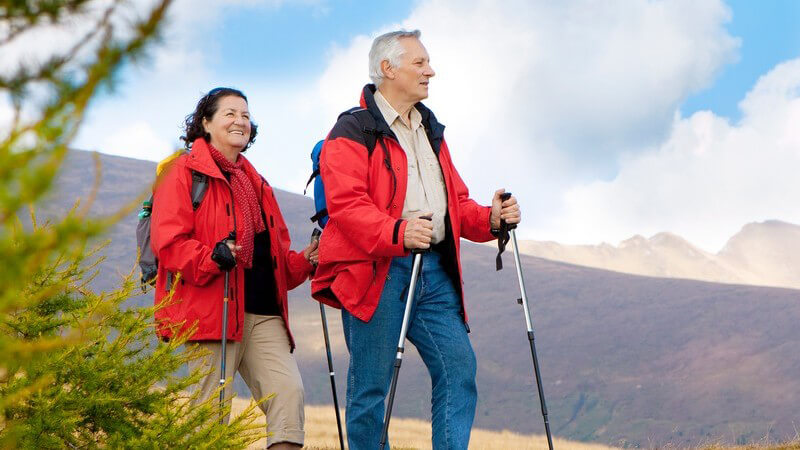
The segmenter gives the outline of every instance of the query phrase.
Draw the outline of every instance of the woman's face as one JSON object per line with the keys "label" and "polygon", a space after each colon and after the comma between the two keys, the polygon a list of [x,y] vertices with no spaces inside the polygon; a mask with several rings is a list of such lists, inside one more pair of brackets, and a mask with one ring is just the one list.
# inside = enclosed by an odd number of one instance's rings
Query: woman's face
{"label": "woman's face", "polygon": [[250,116],[247,103],[243,98],[233,95],[228,95],[217,100],[217,110],[210,119],[203,118],[203,127],[210,136],[210,143],[220,151],[232,151],[239,152],[245,148],[249,142],[251,130]]}

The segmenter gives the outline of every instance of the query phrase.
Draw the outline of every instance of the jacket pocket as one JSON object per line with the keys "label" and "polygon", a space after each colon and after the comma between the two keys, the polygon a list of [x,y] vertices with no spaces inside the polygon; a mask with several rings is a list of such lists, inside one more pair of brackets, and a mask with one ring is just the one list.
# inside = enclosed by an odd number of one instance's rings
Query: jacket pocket
{"label": "jacket pocket", "polygon": [[358,304],[363,298],[375,278],[373,268],[373,261],[360,261],[347,264],[342,269],[336,276],[331,286],[334,293],[341,303],[347,306],[353,306]]}

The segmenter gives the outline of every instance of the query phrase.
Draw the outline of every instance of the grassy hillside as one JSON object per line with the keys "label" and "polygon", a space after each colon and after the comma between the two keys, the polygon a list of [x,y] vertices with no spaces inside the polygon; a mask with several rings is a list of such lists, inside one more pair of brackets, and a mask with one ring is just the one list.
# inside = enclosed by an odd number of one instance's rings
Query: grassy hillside
{"label": "grassy hillside", "polygon": [[[800,420],[800,291],[629,275],[522,256],[531,301],[539,354],[553,432],[559,437],[622,446],[698,445],[719,439],[729,443],[758,441],[765,437],[777,442],[793,438]],[[522,312],[515,300],[519,296],[510,253],[505,259],[507,268],[499,273],[494,270],[495,249],[464,242],[462,255],[471,337],[477,355],[479,400],[475,427],[531,434],[543,432]],[[296,354],[310,405],[331,402],[318,307],[310,298],[307,283],[290,293],[290,319],[298,344]],[[104,177],[94,211],[111,212],[143,191],[153,177],[154,163],[103,155]],[[430,381],[425,368],[410,345],[401,373],[395,410],[398,417],[430,418]],[[132,269],[135,257],[135,213],[115,228],[98,286],[109,286]],[[86,196],[91,186],[92,164],[88,153],[73,152],[47,213],[62,211],[79,196]],[[311,199],[279,190],[275,191],[297,248],[304,246],[311,232]],[[347,355],[341,333],[340,314],[328,309],[338,380],[346,375]],[[132,304],[152,303],[151,294],[130,299]],[[247,396],[247,388],[239,380],[236,391]]]}
{"label": "grassy hillside", "polygon": [[[311,450],[339,450],[339,443],[334,411],[331,405],[307,405],[305,410],[306,426],[306,439],[305,448]],[[473,429],[470,442],[470,450],[544,450],[548,448],[545,435],[525,435],[508,431],[494,431],[482,429]],[[417,419],[393,417],[390,432],[392,448],[399,450],[408,449],[430,449],[430,423]],[[728,446],[718,443],[702,443],[695,448],[706,450],[800,450],[800,435],[793,440],[782,443],[770,442],[766,439],[756,444],[743,446]],[[554,448],[561,450],[602,450],[619,448],[596,444],[554,438]],[[236,414],[244,409],[251,400],[237,397],[233,403],[233,413]],[[251,446],[252,449],[265,448],[266,438]],[[265,423],[263,414],[258,409],[259,423]],[[665,444],[662,448],[681,448],[673,444]],[[341,410],[342,418],[345,410]]]}
{"label": "grassy hillside", "polygon": [[[306,436],[305,449],[338,450],[339,444],[334,409],[327,405],[307,405],[305,409],[306,426]],[[470,449],[477,450],[540,450],[548,448],[545,435],[524,435],[507,431],[494,431],[479,429],[474,429],[471,436]],[[416,419],[393,417],[390,426],[390,438],[393,449],[431,449],[431,436],[430,423]],[[554,447],[560,450],[605,450],[613,448],[603,445],[578,442],[555,438]],[[233,413],[236,414],[244,409],[249,401],[238,397],[233,403]],[[249,447],[253,449],[265,448],[266,443],[265,439]],[[264,424],[265,420],[259,409],[260,422]]]}

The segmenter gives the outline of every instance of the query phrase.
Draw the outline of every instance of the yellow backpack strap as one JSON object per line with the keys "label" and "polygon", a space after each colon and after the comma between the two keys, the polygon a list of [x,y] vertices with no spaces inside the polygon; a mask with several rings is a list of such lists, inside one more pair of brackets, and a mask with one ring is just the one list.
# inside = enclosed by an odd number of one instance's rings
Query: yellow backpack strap
{"label": "yellow backpack strap", "polygon": [[174,163],[177,158],[187,152],[183,149],[179,149],[172,154],[166,158],[160,161],[157,166],[156,173],[157,178],[161,176],[165,171],[167,169]]}

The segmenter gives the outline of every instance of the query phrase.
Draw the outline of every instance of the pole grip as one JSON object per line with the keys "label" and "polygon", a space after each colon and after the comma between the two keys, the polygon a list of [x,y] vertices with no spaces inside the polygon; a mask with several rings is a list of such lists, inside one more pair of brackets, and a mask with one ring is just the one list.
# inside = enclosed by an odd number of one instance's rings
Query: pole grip
{"label": "pole grip", "polygon": [[[515,224],[507,224],[505,220],[501,219],[501,230],[504,226],[509,231],[514,229],[518,226]],[[500,195],[500,197],[501,201],[504,202],[509,199],[511,198],[512,194],[511,192],[506,192]]]}
{"label": "pole grip", "polygon": [[[426,253],[430,251],[430,247],[426,249],[424,249],[416,248],[411,250],[411,254],[415,255],[418,254],[422,254]],[[424,216],[420,216],[417,218],[425,220],[432,221],[432,215],[426,215]]]}
{"label": "pole grip", "polygon": [[[312,232],[310,243],[314,243],[315,241],[319,242],[322,232],[319,228],[315,228]],[[312,265],[312,273],[311,271],[312,276],[314,275],[318,264],[316,263],[311,263]]]}

